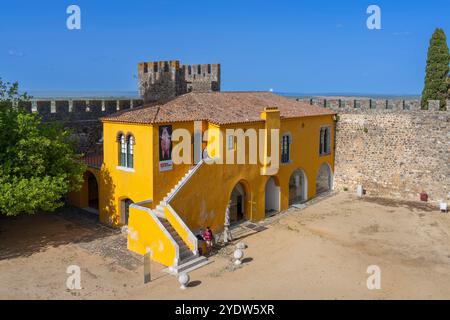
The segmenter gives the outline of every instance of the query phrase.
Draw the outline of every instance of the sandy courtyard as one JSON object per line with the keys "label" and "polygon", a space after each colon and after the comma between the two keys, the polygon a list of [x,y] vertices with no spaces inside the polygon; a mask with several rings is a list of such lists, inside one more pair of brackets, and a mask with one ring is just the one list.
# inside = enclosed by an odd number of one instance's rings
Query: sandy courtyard
{"label": "sandy courtyard", "polygon": [[[191,273],[191,284],[188,290],[180,290],[176,278],[165,274],[161,265],[152,263],[152,282],[144,286],[142,258],[126,251],[126,238],[120,232],[97,224],[88,216],[70,208],[64,208],[57,214],[53,214],[0,219],[0,299],[243,299],[450,299],[450,215],[441,213],[426,204],[371,198],[360,200],[348,194],[340,194],[319,201],[301,210],[293,208],[263,223],[268,228],[262,231],[243,233],[240,240],[246,244],[244,265],[235,269],[231,262],[232,246],[222,248],[211,259],[212,263]],[[81,290],[66,289],[67,269],[71,264],[81,267]],[[381,270],[381,290],[369,290],[366,285],[367,267],[376,264]]]}

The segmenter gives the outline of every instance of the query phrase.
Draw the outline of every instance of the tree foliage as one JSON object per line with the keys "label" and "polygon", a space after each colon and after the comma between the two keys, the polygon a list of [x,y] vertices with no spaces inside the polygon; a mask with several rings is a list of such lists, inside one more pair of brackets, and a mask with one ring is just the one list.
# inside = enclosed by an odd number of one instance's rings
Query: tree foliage
{"label": "tree foliage", "polygon": [[61,125],[53,123],[44,123],[38,115],[27,112],[21,106],[29,97],[25,94],[19,94],[17,82],[12,84],[0,80],[0,214],[7,215],[16,215],[22,213],[34,213],[39,210],[48,211],[53,211],[63,204],[62,199],[68,192],[78,189],[82,183],[85,167],[79,160],[79,156],[75,151],[75,145],[70,139],[70,132]]}
{"label": "tree foliage", "polygon": [[446,99],[450,98],[449,95],[450,90],[449,71],[450,55],[445,33],[443,29],[437,28],[433,34],[429,45],[426,70],[425,83],[422,95],[422,107],[427,109],[428,100],[440,100],[440,105],[442,109],[446,104]]}

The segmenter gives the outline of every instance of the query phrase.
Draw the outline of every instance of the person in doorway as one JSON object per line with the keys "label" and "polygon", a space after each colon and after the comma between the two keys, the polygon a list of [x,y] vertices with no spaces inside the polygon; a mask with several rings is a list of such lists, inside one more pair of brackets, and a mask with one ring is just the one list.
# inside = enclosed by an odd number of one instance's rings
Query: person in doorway
{"label": "person in doorway", "polygon": [[228,242],[233,240],[232,237],[232,235],[230,229],[230,210],[231,200],[230,200],[225,212],[224,232],[224,243],[228,243]]}
{"label": "person in doorway", "polygon": [[207,252],[210,253],[212,249],[213,245],[213,235],[212,231],[209,226],[205,230],[202,235],[207,245]]}

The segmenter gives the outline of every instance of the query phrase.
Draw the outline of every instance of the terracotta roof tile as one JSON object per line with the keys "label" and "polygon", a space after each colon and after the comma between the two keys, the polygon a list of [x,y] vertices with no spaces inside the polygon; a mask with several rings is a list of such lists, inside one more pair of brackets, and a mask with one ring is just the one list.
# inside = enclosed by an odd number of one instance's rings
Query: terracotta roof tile
{"label": "terracotta roof tile", "polygon": [[142,107],[121,111],[101,119],[105,121],[140,123],[147,124],[188,121],[205,120],[218,124],[224,124],[254,122],[261,121],[260,117],[265,107],[275,107],[279,109],[281,118],[292,118],[323,115],[330,115],[336,113],[331,110],[290,99],[268,92],[213,92],[209,93],[189,93],[178,97],[165,103],[160,104],[146,105]]}

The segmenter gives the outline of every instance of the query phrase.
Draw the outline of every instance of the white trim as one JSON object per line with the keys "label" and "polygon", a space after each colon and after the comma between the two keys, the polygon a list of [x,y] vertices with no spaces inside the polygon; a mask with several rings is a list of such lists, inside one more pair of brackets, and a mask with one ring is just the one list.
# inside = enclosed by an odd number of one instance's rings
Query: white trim
{"label": "white trim", "polygon": [[168,197],[167,201],[165,201],[165,204],[169,204],[173,199],[175,196],[179,191],[192,176],[205,162],[205,159],[202,159],[194,168],[190,170],[189,174],[183,178],[180,184]]}
{"label": "white trim", "polygon": [[137,203],[130,205],[130,208],[134,208],[139,210],[144,211],[149,214],[152,219],[153,219],[169,240],[174,247],[176,252],[176,253],[173,266],[178,266],[179,260],[180,262],[179,256],[180,258],[179,251],[179,247],[178,245],[170,234],[167,230],[162,224],[159,219],[154,212],[154,211],[148,208],[140,206]]}
{"label": "white trim", "polygon": [[126,172],[133,173],[135,172],[134,168],[130,168],[121,166],[116,166],[116,169],[122,171]]}
{"label": "white trim", "polygon": [[133,203],[135,204],[139,206],[140,206],[153,203],[153,201],[154,200],[151,199],[147,200],[139,202]]}
{"label": "white trim", "polygon": [[[295,204],[302,203],[308,201],[308,178],[306,174],[306,172],[303,168],[299,167],[292,172],[289,178],[289,184],[291,179],[295,174],[297,172],[298,172],[303,180],[303,183],[301,191],[302,195],[302,201],[298,202],[299,203],[294,203],[289,206],[291,206]],[[290,191],[290,186],[289,188],[289,193]],[[290,199],[288,199],[289,201],[290,203]]]}
{"label": "white trim", "polygon": [[194,246],[193,254],[198,254],[198,240],[191,230],[187,226],[184,221],[168,203],[166,206],[175,218],[180,225],[188,232],[188,239]]}
{"label": "white trim", "polygon": [[304,179],[304,186],[302,191],[304,200],[303,200],[304,202],[308,201],[308,178],[305,171],[302,169],[299,170],[303,173],[302,174]]}
{"label": "white trim", "polygon": [[[268,192],[269,191],[269,196],[274,195],[278,198],[276,204],[277,208],[271,210],[275,210],[276,212],[280,212],[281,210],[281,187],[276,185],[276,183],[275,176],[272,175],[267,179],[264,190],[265,196],[265,212],[268,212],[267,208],[267,204]],[[269,190],[268,189],[268,185],[272,179],[274,187],[273,190]]]}

